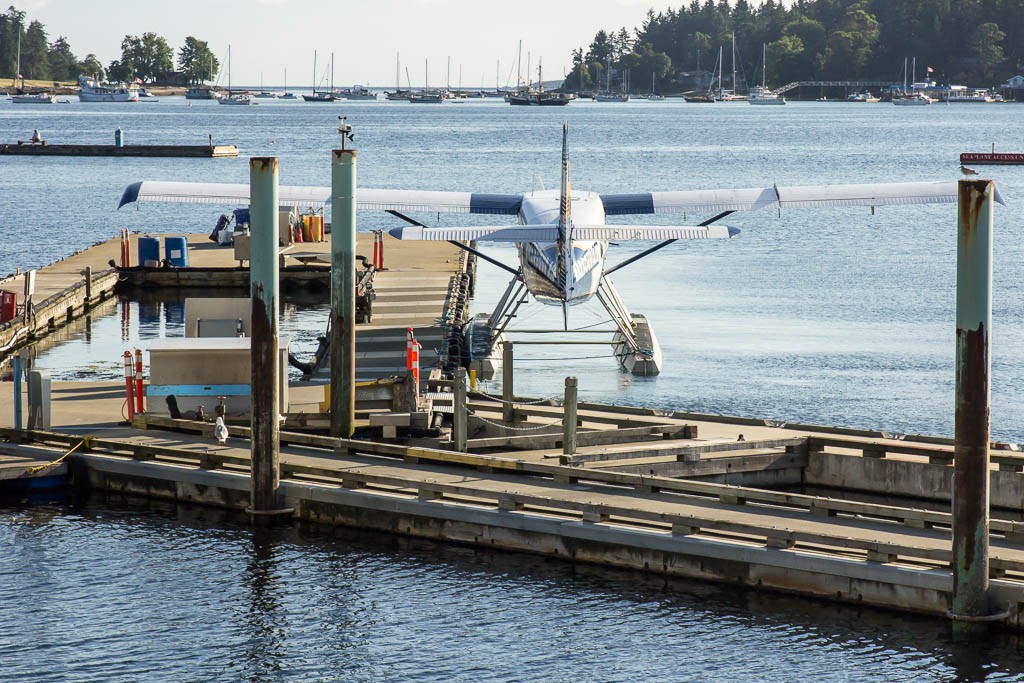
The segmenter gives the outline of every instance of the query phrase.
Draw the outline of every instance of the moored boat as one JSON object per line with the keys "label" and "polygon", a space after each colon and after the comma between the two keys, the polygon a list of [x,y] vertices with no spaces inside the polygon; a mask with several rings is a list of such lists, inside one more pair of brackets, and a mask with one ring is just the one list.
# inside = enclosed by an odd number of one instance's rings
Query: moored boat
{"label": "moored boat", "polygon": [[55,95],[46,92],[36,93],[31,93],[20,91],[10,95],[12,103],[21,104],[51,104],[56,103],[57,99]]}
{"label": "moored boat", "polygon": [[337,98],[348,100],[377,100],[377,93],[361,86],[356,85],[351,88],[345,88],[334,91]]}
{"label": "moored boat", "polygon": [[209,86],[201,85],[197,85],[187,88],[185,91],[185,98],[191,100],[215,100],[220,98],[221,94]]}
{"label": "moored boat", "polygon": [[137,86],[120,83],[114,83],[102,82],[95,78],[91,79],[83,74],[78,77],[79,89],[79,101],[84,102],[139,102],[139,94]]}

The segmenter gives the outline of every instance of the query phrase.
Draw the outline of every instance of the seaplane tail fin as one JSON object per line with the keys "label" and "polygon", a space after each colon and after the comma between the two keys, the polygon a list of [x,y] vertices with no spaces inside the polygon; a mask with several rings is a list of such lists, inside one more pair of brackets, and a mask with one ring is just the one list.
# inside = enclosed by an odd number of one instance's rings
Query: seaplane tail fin
{"label": "seaplane tail fin", "polygon": [[561,167],[561,178],[557,246],[557,275],[559,282],[564,283],[567,292],[571,287],[570,279],[572,272],[567,263],[568,255],[573,237],[571,219],[571,195],[570,168],[567,145],[568,137],[568,124],[566,120],[563,124]]}

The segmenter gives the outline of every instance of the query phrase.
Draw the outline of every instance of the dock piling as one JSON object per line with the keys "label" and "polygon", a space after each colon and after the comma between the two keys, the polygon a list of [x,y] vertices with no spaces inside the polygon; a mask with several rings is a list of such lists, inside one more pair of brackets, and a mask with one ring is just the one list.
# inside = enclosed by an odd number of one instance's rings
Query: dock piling
{"label": "dock piling", "polygon": [[989,180],[961,180],[958,189],[957,274],[956,297],[956,377],[953,512],[953,593],[950,613],[955,633],[974,633],[985,629],[985,623],[977,619],[989,616],[989,549],[990,339],[992,304],[992,247],[994,184]]}
{"label": "dock piling", "polygon": [[562,451],[563,455],[575,455],[577,447],[578,381],[576,377],[565,377],[565,384],[563,410],[563,444]]}
{"label": "dock piling", "polygon": [[350,438],[354,432],[355,394],[355,293],[356,287],[355,264],[356,238],[356,151],[351,149],[332,150],[331,322],[330,366],[331,370],[331,435],[336,438]]}
{"label": "dock piling", "polygon": [[455,452],[467,452],[467,424],[466,389],[466,368],[459,367],[455,369],[453,388],[453,417],[452,440]]}
{"label": "dock piling", "polygon": [[502,418],[504,422],[513,422],[515,417],[514,402],[514,369],[513,365],[514,353],[514,344],[510,341],[504,341],[502,345],[503,352],[502,367],[502,396],[503,416]]}
{"label": "dock piling", "polygon": [[23,430],[22,397],[22,362],[20,354],[15,354],[12,358],[13,386],[14,398],[13,414],[14,422],[14,428],[18,430]]}
{"label": "dock piling", "polygon": [[279,264],[277,251],[279,190],[278,185],[278,159],[274,157],[252,157],[250,161],[250,217],[251,235],[250,250],[251,334],[251,389],[252,411],[251,452],[251,496],[249,512],[254,515],[273,515],[286,513],[279,502],[279,476],[280,420],[278,323],[279,317]]}

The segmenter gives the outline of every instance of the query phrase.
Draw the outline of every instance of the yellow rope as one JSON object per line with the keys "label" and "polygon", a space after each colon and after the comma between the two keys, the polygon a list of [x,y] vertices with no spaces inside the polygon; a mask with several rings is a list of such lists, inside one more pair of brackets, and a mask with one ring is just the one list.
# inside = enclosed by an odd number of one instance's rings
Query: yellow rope
{"label": "yellow rope", "polygon": [[44,469],[58,464],[80,447],[85,444],[88,437],[81,440],[78,444],[73,447],[53,462],[38,466],[27,469],[27,473],[32,474]]}

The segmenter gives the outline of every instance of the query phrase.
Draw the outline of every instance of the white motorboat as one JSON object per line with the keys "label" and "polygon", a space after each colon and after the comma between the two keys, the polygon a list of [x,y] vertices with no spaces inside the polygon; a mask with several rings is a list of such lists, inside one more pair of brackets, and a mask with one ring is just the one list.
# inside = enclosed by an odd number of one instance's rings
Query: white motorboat
{"label": "white motorboat", "polygon": [[79,89],[79,101],[84,102],[139,102],[140,97],[138,87],[134,84],[128,85],[121,83],[102,82],[95,78],[91,79],[83,74],[78,77]]}

